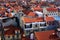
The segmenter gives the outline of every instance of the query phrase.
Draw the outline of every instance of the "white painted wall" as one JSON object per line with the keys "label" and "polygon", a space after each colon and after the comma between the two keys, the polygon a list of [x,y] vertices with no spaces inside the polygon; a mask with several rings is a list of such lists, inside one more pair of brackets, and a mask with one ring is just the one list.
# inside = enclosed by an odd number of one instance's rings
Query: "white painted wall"
{"label": "white painted wall", "polygon": [[58,16],[58,12],[48,12],[48,14],[47,12],[48,16]]}

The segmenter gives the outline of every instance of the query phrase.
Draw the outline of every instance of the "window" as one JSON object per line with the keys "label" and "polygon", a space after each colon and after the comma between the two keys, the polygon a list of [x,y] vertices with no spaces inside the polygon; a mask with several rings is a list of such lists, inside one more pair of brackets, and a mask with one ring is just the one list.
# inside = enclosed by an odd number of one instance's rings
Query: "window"
{"label": "window", "polygon": [[55,16],[57,16],[56,12],[54,15]]}
{"label": "window", "polygon": [[56,13],[55,14],[56,16]]}
{"label": "window", "polygon": [[46,23],[42,24],[39,25],[41,26],[46,26]]}
{"label": "window", "polygon": [[37,24],[34,26],[37,27]]}
{"label": "window", "polygon": [[34,30],[34,32],[38,32],[40,30],[35,29],[37,30]]}
{"label": "window", "polygon": [[51,15],[50,13],[49,15]]}
{"label": "window", "polygon": [[32,24],[28,24],[30,25],[25,25],[25,28],[32,28]]}
{"label": "window", "polygon": [[56,14],[57,16],[57,13]]}

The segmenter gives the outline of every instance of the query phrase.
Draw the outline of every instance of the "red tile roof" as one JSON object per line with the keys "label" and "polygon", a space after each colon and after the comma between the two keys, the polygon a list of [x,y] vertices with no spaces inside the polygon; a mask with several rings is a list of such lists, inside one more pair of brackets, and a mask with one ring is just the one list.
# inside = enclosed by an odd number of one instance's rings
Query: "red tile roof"
{"label": "red tile roof", "polygon": [[44,6],[48,5],[45,1],[41,1],[40,4],[42,6]]}
{"label": "red tile roof", "polygon": [[39,32],[35,32],[35,36],[37,39],[38,40],[50,40],[49,37],[52,33],[56,33],[55,32],[54,30],[49,30],[51,31],[47,31]]}
{"label": "red tile roof", "polygon": [[43,18],[41,17],[35,19],[37,20],[35,21],[39,22],[43,22]]}
{"label": "red tile roof", "polygon": [[24,17],[23,20],[24,23],[28,23],[32,22],[30,18]]}
{"label": "red tile roof", "polygon": [[29,15],[27,14],[31,11],[27,10],[23,10],[24,14]]}
{"label": "red tile roof", "polygon": [[5,30],[4,35],[15,35],[15,32],[14,34],[13,30],[10,29],[6,31]]}
{"label": "red tile roof", "polygon": [[43,11],[43,9],[38,6],[34,8],[33,7],[34,11]]}
{"label": "red tile roof", "polygon": [[35,17],[37,15],[35,13],[31,12],[29,12],[28,15],[29,16]]}
{"label": "red tile roof", "polygon": [[[15,33],[14,34],[15,30],[21,30],[18,28],[17,27],[11,26],[10,27],[7,27],[8,28],[9,28],[7,31],[4,32],[4,35],[15,35]],[[6,28],[6,27],[5,27]]]}
{"label": "red tile roof", "polygon": [[38,18],[30,18],[24,17],[23,20],[23,22],[27,23],[36,22],[42,22],[43,20],[43,18],[42,17]]}
{"label": "red tile roof", "polygon": [[55,7],[55,5],[53,4],[47,4],[51,7]]}
{"label": "red tile roof", "polygon": [[48,17],[48,15],[45,19],[46,22],[50,21],[54,21],[55,19],[52,17]]}
{"label": "red tile roof", "polygon": [[47,8],[47,11],[58,11],[58,9],[56,8]]}

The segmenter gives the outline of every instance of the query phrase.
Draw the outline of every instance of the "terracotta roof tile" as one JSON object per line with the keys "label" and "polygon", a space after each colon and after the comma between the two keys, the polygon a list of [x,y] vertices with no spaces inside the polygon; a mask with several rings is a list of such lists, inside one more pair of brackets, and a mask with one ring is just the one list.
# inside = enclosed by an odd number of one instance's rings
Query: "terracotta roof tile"
{"label": "terracotta roof tile", "polygon": [[6,28],[10,28],[8,30],[4,32],[4,35],[15,35],[14,31],[17,30],[21,30],[19,28],[12,26]]}
{"label": "terracotta roof tile", "polygon": [[52,17],[46,17],[45,20],[45,21],[49,22],[47,21],[52,21],[56,20]]}
{"label": "terracotta roof tile", "polygon": [[43,22],[43,18],[41,17],[37,18],[36,17],[37,22]]}
{"label": "terracotta roof tile", "polygon": [[44,6],[48,5],[45,1],[41,1],[40,4],[42,6]]}
{"label": "terracotta roof tile", "polygon": [[26,18],[22,18],[25,20],[22,21],[26,23],[37,22],[42,22],[43,20],[42,16],[41,18],[30,18],[24,17]]}
{"label": "terracotta roof tile", "polygon": [[37,39],[38,40],[50,40],[49,37],[52,33],[56,33],[55,32],[54,30],[49,30],[51,31],[47,31],[39,32],[35,32],[35,36]]}
{"label": "terracotta roof tile", "polygon": [[28,15],[28,14],[30,11],[29,10],[25,11],[27,10],[23,10],[24,14]]}
{"label": "terracotta roof tile", "polygon": [[31,12],[29,12],[28,15],[29,16],[35,17],[37,15],[35,13]]}
{"label": "terracotta roof tile", "polygon": [[58,11],[58,9],[56,8],[47,8],[47,11]]}
{"label": "terracotta roof tile", "polygon": [[33,7],[34,11],[43,11],[43,9],[38,6],[34,8]]}
{"label": "terracotta roof tile", "polygon": [[13,30],[10,29],[6,31],[5,30],[4,35],[14,35],[14,34]]}
{"label": "terracotta roof tile", "polygon": [[54,7],[56,5],[53,4],[49,4],[50,7]]}
{"label": "terracotta roof tile", "polygon": [[30,18],[24,17],[23,20],[23,22],[28,23],[32,22]]}

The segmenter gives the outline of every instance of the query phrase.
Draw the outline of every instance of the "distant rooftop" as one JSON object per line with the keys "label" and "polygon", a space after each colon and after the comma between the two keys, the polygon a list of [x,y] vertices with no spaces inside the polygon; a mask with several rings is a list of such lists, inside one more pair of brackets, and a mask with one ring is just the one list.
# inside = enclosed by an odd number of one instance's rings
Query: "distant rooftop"
{"label": "distant rooftop", "polygon": [[58,9],[56,8],[47,8],[47,11],[58,11]]}

